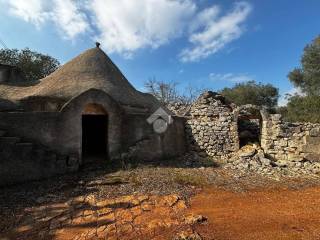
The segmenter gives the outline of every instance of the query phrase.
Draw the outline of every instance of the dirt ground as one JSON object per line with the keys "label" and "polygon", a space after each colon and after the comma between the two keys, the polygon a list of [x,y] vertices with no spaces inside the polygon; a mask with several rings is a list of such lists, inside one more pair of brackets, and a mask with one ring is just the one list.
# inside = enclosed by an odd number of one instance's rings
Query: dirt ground
{"label": "dirt ground", "polygon": [[[237,171],[228,170],[218,167],[201,167],[189,168],[182,166],[151,166],[117,171],[89,170],[66,176],[4,188],[0,192],[0,240],[23,239],[162,239],[191,239],[195,240],[204,239],[228,240],[237,239],[320,239],[320,179],[315,177],[305,178],[268,178],[253,174],[239,175]],[[201,215],[208,220],[197,222]]]}
{"label": "dirt ground", "polygon": [[196,231],[205,239],[225,240],[230,239],[240,240],[241,239],[275,239],[283,240],[304,239],[320,239],[320,187],[313,187],[305,189],[294,190],[286,188],[268,189],[258,189],[240,193],[236,192],[227,191],[211,187],[204,190],[192,198],[191,203],[190,211],[197,214],[201,214],[208,217],[208,223],[204,225],[200,225],[196,227]]}

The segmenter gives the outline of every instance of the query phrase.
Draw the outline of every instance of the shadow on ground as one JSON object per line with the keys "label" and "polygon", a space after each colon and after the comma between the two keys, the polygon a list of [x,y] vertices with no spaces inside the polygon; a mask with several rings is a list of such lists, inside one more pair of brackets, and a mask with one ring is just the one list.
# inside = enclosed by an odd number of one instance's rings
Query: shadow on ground
{"label": "shadow on ground", "polygon": [[138,236],[142,239],[147,239],[169,233],[183,227],[182,213],[186,207],[184,199],[195,190],[188,185],[201,185],[203,181],[207,181],[203,177],[199,178],[197,169],[202,166],[208,166],[208,162],[194,166],[187,166],[181,162],[168,159],[160,163],[154,162],[137,162],[133,163],[115,162],[100,166],[92,165],[82,169],[79,172],[40,181],[36,181],[2,188],[0,195],[0,235],[1,239],[78,239],[103,238],[109,235],[121,239],[133,239]]}

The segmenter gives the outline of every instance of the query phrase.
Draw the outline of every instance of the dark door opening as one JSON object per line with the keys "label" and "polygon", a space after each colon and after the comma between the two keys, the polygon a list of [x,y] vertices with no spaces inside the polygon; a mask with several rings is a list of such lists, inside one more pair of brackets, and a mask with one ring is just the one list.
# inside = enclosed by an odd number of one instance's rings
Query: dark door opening
{"label": "dark door opening", "polygon": [[108,143],[107,138],[108,140],[108,120],[107,115],[96,115],[92,114],[90,115],[82,115],[82,151],[84,162],[85,163],[96,161],[97,159],[104,160],[107,155]]}
{"label": "dark door opening", "polygon": [[241,112],[238,118],[238,127],[239,141],[240,147],[242,147],[248,144],[255,144],[260,145],[261,137],[262,118],[259,110],[251,109],[250,110],[246,110]]}

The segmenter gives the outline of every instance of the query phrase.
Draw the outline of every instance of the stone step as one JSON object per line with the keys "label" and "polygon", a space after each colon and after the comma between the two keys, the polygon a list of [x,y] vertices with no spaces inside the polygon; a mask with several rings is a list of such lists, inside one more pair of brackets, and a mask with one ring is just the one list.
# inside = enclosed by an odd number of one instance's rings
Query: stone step
{"label": "stone step", "polygon": [[16,137],[0,137],[0,144],[14,144],[18,143],[21,139],[22,138]]}

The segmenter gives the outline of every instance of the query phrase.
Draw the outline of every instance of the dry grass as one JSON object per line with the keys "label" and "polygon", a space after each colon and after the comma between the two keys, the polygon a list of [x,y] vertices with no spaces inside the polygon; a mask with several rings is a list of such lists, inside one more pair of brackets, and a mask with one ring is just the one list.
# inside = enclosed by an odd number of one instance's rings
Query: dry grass
{"label": "dry grass", "polygon": [[142,186],[143,184],[142,180],[141,180],[137,174],[133,173],[134,174],[131,174],[129,179],[130,183],[134,185],[136,187]]}
{"label": "dry grass", "polygon": [[206,177],[202,175],[192,174],[191,174],[179,172],[175,173],[173,178],[174,182],[175,182],[182,185],[201,186],[209,185]]}

